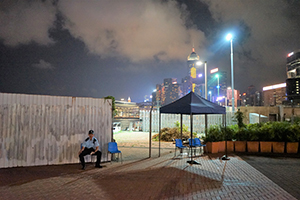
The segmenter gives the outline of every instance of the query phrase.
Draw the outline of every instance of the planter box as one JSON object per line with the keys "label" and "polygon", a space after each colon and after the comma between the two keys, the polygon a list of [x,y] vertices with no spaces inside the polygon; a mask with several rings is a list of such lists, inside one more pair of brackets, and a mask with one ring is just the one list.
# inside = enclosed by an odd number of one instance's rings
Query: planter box
{"label": "planter box", "polygon": [[298,149],[299,143],[297,142],[287,142],[286,145],[286,149],[287,153],[298,153]]}
{"label": "planter box", "polygon": [[246,150],[246,141],[235,141],[234,145],[235,147],[235,152],[245,152]]}
{"label": "planter box", "polygon": [[212,143],[210,142],[208,142],[204,145],[206,145],[204,148],[204,153],[211,153],[212,147]]}
{"label": "planter box", "polygon": [[211,153],[218,153],[219,149],[219,142],[212,142],[212,148]]}
{"label": "planter box", "polygon": [[217,142],[219,143],[218,146],[218,152],[225,152],[225,141],[219,141],[221,142]]}
{"label": "planter box", "polygon": [[247,141],[247,151],[250,152],[255,152],[255,153],[259,152],[259,142],[257,141]]}
{"label": "planter box", "polygon": [[234,142],[232,141],[227,141],[227,152],[234,152]]}
{"label": "planter box", "polygon": [[203,149],[205,149],[205,153],[218,153],[219,149],[218,150],[219,146],[219,142],[207,142],[206,145],[207,146]]}
{"label": "planter box", "polygon": [[286,142],[274,142],[272,143],[273,149],[273,153],[284,153],[285,143]]}
{"label": "planter box", "polygon": [[260,152],[263,153],[271,153],[272,151],[272,142],[270,142],[260,141]]}

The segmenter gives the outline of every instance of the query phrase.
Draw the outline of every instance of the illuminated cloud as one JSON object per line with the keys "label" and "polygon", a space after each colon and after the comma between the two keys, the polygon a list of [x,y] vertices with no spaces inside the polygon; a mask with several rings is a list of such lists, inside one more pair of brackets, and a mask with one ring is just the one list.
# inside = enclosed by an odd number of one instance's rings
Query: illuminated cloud
{"label": "illuminated cloud", "polygon": [[87,1],[75,0],[71,3],[67,0],[62,0],[58,2],[58,7],[66,20],[65,24],[65,28],[69,30],[72,35],[85,43],[90,52],[106,57],[117,57],[126,58],[133,62],[137,62],[147,60],[159,60],[166,61],[174,59],[182,59],[182,55],[184,55],[191,51],[193,43],[197,46],[201,46],[205,38],[203,32],[199,31],[194,28],[186,28],[185,21],[188,14],[184,8],[180,8],[177,3],[173,1],[165,2],[143,0],[139,1],[134,0],[118,1]]}
{"label": "illuminated cloud", "polygon": [[36,63],[32,65],[32,67],[40,69],[51,70],[55,69],[55,67],[50,64],[52,63],[49,63],[41,59],[39,62],[40,63]]}
{"label": "illuminated cloud", "polygon": [[[219,1],[209,0],[201,0],[207,3],[214,19],[217,21],[232,27],[237,24],[244,23],[249,29],[247,41],[246,39],[244,44],[235,44],[242,46],[238,50],[251,52],[251,56],[257,61],[261,61],[265,64],[271,64],[275,65],[278,64],[278,59],[273,59],[276,57],[284,57],[289,50],[282,47],[288,48],[287,44],[294,38],[296,38],[299,32],[294,30],[299,28],[298,19],[292,16],[293,6],[286,1],[277,0],[269,1],[260,1],[256,0],[252,1],[234,0]],[[245,35],[236,35],[237,38],[245,37]],[[241,59],[245,59],[243,56]]]}
{"label": "illuminated cloud", "polygon": [[53,23],[55,19],[56,10],[54,6],[48,1],[44,2],[40,1],[25,1],[8,0],[0,2],[0,39],[2,39],[5,45],[12,46],[16,46],[20,44],[28,44],[32,42],[35,42],[39,44],[46,45],[53,42],[49,37],[48,30],[53,27]]}

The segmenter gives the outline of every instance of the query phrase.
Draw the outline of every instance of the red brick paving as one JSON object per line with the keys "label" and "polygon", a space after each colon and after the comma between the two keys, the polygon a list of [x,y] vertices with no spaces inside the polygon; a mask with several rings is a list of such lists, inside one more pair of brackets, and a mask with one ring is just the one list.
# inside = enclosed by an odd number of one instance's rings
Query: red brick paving
{"label": "red brick paving", "polygon": [[[231,199],[296,199],[238,156],[231,156],[229,161],[222,161],[216,158],[205,156],[193,158],[202,164],[190,166],[185,162],[191,158],[172,159],[174,153],[168,153],[167,149],[160,158],[155,158],[139,160],[133,162],[125,161],[123,165],[118,162],[106,163],[102,169],[95,169],[92,164],[88,165],[86,171],[81,171],[79,164],[55,166],[47,166],[16,168],[0,169],[0,199],[91,199],[133,199]],[[138,154],[139,148],[134,148],[135,154]]]}

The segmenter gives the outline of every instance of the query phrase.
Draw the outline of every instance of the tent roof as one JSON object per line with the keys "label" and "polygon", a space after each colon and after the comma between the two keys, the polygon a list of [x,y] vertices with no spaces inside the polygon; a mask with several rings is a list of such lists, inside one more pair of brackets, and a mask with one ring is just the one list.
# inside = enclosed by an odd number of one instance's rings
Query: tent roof
{"label": "tent roof", "polygon": [[220,106],[205,99],[199,96],[193,92],[190,92],[185,96],[167,105],[161,107],[160,109],[160,113],[164,113],[183,114],[224,114],[227,112],[226,111],[225,107]]}

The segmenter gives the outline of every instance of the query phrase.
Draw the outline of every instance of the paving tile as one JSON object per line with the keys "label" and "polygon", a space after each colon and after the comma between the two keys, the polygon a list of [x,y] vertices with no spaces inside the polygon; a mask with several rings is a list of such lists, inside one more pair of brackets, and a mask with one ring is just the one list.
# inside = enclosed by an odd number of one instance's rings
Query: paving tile
{"label": "paving tile", "polygon": [[[103,169],[95,169],[92,165],[87,165],[87,170],[81,172],[79,164],[55,166],[48,166],[17,168],[0,169],[0,199],[90,199],[88,198],[114,200],[123,199],[190,199],[283,199],[296,199],[285,190],[239,156],[231,156],[229,161],[224,161],[208,156],[195,157],[194,160],[198,161],[201,165],[190,165],[186,162],[192,158],[186,156],[179,159],[174,159],[174,151],[169,144],[165,144],[161,153],[161,157],[147,158],[149,150],[142,147],[120,147],[123,153],[128,154],[124,158],[124,163],[116,162],[103,164]],[[299,179],[294,179],[290,177],[292,183],[297,183]],[[157,149],[153,149],[153,155],[158,155]],[[277,164],[280,165],[280,160],[277,160]],[[296,164],[293,168],[291,169],[296,169]],[[282,180],[280,176],[277,180]]]}

